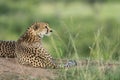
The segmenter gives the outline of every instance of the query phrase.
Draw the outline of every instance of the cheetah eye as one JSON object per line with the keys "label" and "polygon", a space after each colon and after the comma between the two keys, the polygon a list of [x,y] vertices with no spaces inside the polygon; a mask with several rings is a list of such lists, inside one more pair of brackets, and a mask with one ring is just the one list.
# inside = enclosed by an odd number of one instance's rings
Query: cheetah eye
{"label": "cheetah eye", "polygon": [[34,28],[34,30],[37,30],[39,26],[37,25],[35,25]]}
{"label": "cheetah eye", "polygon": [[46,25],[45,28],[48,28]]}

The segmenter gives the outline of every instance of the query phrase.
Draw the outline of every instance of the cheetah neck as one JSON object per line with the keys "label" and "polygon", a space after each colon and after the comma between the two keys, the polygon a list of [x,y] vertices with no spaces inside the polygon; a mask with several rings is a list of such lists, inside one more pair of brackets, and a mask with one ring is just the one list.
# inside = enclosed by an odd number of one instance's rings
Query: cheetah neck
{"label": "cheetah neck", "polygon": [[35,42],[39,43],[37,42],[41,43],[41,38],[38,36],[34,34],[33,30],[29,28],[18,40],[17,42],[19,43],[23,42],[30,43],[37,43]]}

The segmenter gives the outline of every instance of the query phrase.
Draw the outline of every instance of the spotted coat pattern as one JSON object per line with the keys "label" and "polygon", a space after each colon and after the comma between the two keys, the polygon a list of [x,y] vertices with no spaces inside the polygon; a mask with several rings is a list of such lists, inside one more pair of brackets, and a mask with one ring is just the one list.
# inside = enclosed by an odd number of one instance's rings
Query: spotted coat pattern
{"label": "spotted coat pattern", "polygon": [[17,42],[13,41],[0,41],[0,57],[14,58],[16,57],[15,50],[15,43]]}

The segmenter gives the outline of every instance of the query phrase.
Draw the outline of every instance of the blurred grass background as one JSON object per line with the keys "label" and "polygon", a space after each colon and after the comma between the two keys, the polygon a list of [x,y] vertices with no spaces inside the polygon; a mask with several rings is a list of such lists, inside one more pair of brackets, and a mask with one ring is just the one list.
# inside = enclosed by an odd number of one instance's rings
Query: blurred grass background
{"label": "blurred grass background", "polygon": [[[80,59],[89,58],[96,59],[101,60],[99,59],[106,60],[115,60],[120,61],[120,5],[119,0],[0,0],[0,40],[17,40],[21,34],[25,33],[24,32],[32,23],[41,21],[44,22],[48,22],[51,28],[54,29],[54,32],[49,38],[47,37],[44,38],[43,41],[48,50],[51,54],[53,56],[57,58],[65,58]],[[86,77],[85,79],[81,79],[83,80],[87,80]],[[89,79],[92,80],[94,79]],[[100,80],[102,79],[97,79]],[[113,79],[116,80],[118,79]]]}

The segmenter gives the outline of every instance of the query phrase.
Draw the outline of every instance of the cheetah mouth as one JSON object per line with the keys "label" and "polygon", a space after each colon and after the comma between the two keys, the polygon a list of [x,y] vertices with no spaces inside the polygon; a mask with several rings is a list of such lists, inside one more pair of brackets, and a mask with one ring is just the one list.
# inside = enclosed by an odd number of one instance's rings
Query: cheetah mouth
{"label": "cheetah mouth", "polygon": [[43,38],[44,36],[48,36],[52,33],[47,32],[49,33],[41,33],[37,36],[39,36],[39,38]]}
{"label": "cheetah mouth", "polygon": [[49,30],[47,26],[46,29],[47,29],[46,34],[48,34],[52,32],[52,31],[50,28]]}
{"label": "cheetah mouth", "polygon": [[48,32],[44,35],[46,36],[50,36],[51,34],[51,32]]}
{"label": "cheetah mouth", "polygon": [[37,35],[41,38],[43,38],[45,36],[50,36],[52,31],[53,30],[48,30],[47,28],[47,30],[42,32]]}
{"label": "cheetah mouth", "polygon": [[47,36],[49,36],[53,31],[52,30],[48,30],[48,28],[45,34]]}

